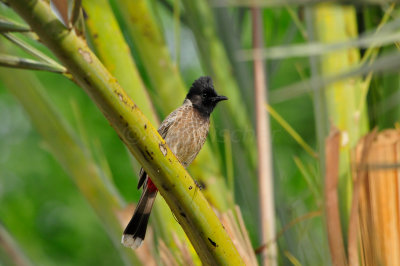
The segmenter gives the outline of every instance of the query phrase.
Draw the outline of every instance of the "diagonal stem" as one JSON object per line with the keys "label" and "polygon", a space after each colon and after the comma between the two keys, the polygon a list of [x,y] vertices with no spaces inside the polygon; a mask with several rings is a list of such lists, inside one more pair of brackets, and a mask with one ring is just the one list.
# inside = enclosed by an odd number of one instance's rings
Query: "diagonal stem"
{"label": "diagonal stem", "polygon": [[45,1],[31,0],[13,0],[10,5],[31,27],[39,36],[43,43],[50,48],[53,52],[72,74],[75,80],[91,98],[107,119],[130,151],[136,158],[151,177],[165,199],[190,240],[203,263],[215,265],[243,265],[243,261],[225,230],[209,204],[202,194],[191,188],[195,187],[193,180],[169,149],[166,144],[148,120],[120,86],[115,79],[105,68],[89,48],[84,40],[62,25],[51,11],[49,6]]}

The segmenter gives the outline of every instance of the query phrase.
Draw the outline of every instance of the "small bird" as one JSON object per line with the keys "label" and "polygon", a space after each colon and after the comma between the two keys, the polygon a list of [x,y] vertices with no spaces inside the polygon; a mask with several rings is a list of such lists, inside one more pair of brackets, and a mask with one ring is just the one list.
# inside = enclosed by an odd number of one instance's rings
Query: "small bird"
{"label": "small bird", "polygon": [[[205,76],[194,81],[182,105],[171,113],[167,117],[161,124],[158,130],[159,134],[163,137],[171,150],[184,167],[188,167],[198,154],[205,142],[209,129],[210,119],[210,115],[218,103],[229,98],[216,94],[211,77]],[[133,249],[138,248],[142,243],[145,237],[147,225],[153,204],[157,195],[158,190],[146,173],[142,168],[139,173],[140,177],[138,184],[138,189],[143,186],[143,192],[133,215],[123,233],[122,240],[122,244]]]}

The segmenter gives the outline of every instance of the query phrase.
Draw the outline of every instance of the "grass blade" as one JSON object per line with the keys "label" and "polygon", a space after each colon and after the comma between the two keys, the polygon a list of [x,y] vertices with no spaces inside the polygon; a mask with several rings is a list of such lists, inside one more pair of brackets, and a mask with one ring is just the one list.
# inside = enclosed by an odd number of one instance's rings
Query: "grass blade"
{"label": "grass blade", "polygon": [[6,33],[1,34],[7,39],[27,52],[32,55],[40,59],[49,64],[53,65],[58,68],[65,68],[61,65],[43,53],[32,46],[13,35]]}
{"label": "grass blade", "polygon": [[23,69],[36,70],[47,71],[57,73],[62,73],[62,74],[66,73],[66,69],[62,67],[58,67],[51,64],[45,62],[41,62],[25,58],[22,58],[14,56],[4,54],[0,54],[0,66],[3,66],[13,68]]}
{"label": "grass blade", "polygon": [[279,114],[271,105],[267,104],[266,103],[265,107],[269,113],[286,131],[308,154],[315,158],[319,157],[318,156],[317,154],[304,140],[290,125],[283,117],[279,115]]}
{"label": "grass blade", "polygon": [[30,28],[26,26],[9,20],[2,17],[0,17],[0,32],[29,32],[30,30]]}

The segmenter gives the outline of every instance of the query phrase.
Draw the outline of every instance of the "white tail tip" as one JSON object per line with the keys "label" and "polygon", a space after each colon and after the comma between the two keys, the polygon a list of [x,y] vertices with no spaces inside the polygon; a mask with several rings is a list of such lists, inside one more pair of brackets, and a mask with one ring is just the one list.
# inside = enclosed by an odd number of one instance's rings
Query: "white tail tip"
{"label": "white tail tip", "polygon": [[135,238],[133,235],[125,234],[122,237],[121,242],[125,247],[129,247],[133,249],[136,249],[140,247],[143,241],[144,240],[138,237]]}

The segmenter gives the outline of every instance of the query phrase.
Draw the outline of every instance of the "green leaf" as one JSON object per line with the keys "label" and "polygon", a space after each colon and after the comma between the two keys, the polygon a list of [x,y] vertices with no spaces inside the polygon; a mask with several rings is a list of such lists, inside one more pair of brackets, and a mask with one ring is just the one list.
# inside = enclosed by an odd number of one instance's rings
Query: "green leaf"
{"label": "green leaf", "polygon": [[45,62],[41,62],[25,58],[22,58],[14,56],[4,54],[0,54],[0,66],[4,66],[6,67],[24,69],[37,70],[53,72],[58,73],[65,73],[66,69],[62,67],[58,67],[51,64]]}

